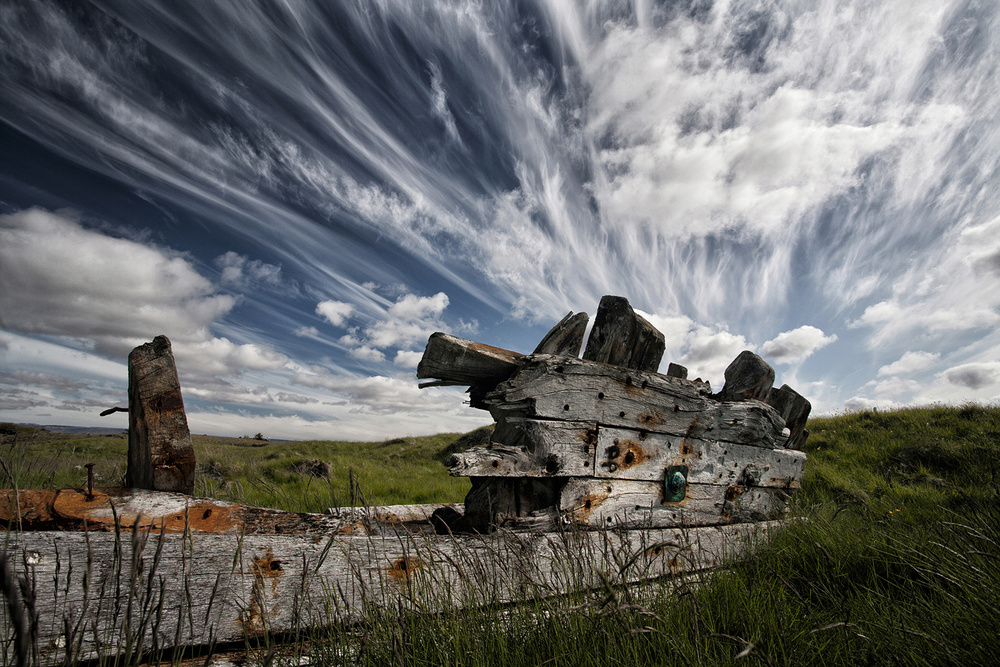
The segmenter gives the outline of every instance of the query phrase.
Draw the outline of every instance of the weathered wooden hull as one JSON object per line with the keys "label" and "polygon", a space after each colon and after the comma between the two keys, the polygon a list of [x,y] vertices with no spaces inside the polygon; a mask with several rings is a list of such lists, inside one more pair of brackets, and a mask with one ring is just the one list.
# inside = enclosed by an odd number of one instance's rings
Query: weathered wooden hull
{"label": "weathered wooden hull", "polygon": [[[77,659],[241,640],[265,633],[288,633],[361,618],[372,605],[392,609],[405,608],[431,612],[447,608],[508,602],[614,583],[620,584],[715,567],[740,555],[779,524],[769,523],[667,529],[565,530],[540,533],[498,531],[485,535],[435,535],[426,524],[366,524],[367,534],[252,534],[249,525],[222,533],[177,529],[173,513],[170,521],[137,518],[129,529],[112,530],[106,524],[90,531],[8,531],[3,550],[16,578],[25,582],[24,609],[37,620],[38,662],[51,665],[63,661],[68,652]],[[332,518],[315,514],[318,524]]]}

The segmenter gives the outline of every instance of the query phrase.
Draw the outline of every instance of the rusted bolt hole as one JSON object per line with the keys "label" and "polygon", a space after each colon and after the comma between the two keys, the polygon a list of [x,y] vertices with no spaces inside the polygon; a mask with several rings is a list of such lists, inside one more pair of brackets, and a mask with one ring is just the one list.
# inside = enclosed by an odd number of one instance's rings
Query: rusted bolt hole
{"label": "rusted bolt hole", "polygon": [[634,462],[635,458],[635,456],[633,452],[629,451],[630,452],[627,452],[624,459],[624,463],[626,464],[630,464]]}
{"label": "rusted bolt hole", "polygon": [[281,562],[276,560],[272,560],[269,567],[271,571],[278,572],[282,571],[282,567]]}
{"label": "rusted bolt hole", "polygon": [[633,385],[633,381],[631,376],[627,376],[625,380],[626,387],[627,386],[631,386]]}
{"label": "rusted bolt hole", "polygon": [[499,467],[499,461],[495,460],[492,463],[492,467],[497,468]]}
{"label": "rusted bolt hole", "polygon": [[586,501],[584,505],[585,509],[590,510],[592,507],[592,500],[588,499]]}
{"label": "rusted bolt hole", "polygon": [[212,510],[210,509],[206,509],[203,514],[202,518],[204,519],[208,519],[211,515],[212,514]]}
{"label": "rusted bolt hole", "polygon": [[648,381],[644,380],[643,381],[640,386],[642,389],[646,389],[648,386]]}

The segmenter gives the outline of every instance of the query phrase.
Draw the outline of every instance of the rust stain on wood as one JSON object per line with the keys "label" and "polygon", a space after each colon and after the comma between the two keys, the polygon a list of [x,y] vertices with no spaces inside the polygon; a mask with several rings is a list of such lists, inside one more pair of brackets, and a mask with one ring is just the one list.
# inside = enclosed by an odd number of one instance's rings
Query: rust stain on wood
{"label": "rust stain on wood", "polygon": [[638,418],[639,423],[645,426],[653,427],[666,424],[667,420],[656,410],[651,410],[649,411],[639,413]]}
{"label": "rust stain on wood", "polygon": [[734,502],[739,500],[742,495],[746,491],[746,487],[742,485],[732,485],[727,488],[724,498],[726,502]]}
{"label": "rust stain on wood", "polygon": [[617,449],[616,455],[612,461],[620,470],[625,470],[642,463],[652,458],[652,457],[643,447],[633,440],[623,440],[613,449]]}
{"label": "rust stain on wood", "polygon": [[386,571],[390,578],[394,581],[401,584],[408,583],[410,579],[416,572],[425,567],[425,563],[421,559],[411,556],[405,556],[397,559],[390,564]]}

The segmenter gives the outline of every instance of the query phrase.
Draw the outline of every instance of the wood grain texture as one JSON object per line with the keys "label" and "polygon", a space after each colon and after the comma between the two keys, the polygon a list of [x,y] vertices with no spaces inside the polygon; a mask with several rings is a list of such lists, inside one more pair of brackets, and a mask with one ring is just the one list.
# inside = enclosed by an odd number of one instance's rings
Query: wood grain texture
{"label": "wood grain texture", "polygon": [[579,356],[583,343],[586,330],[590,317],[584,312],[574,314],[570,312],[546,334],[534,351],[535,354],[546,354],[575,357]]}
{"label": "wood grain texture", "polygon": [[788,512],[788,491],[778,488],[688,483],[685,500],[673,503],[663,503],[663,482],[610,479],[603,480],[576,478],[568,481],[561,494],[559,510],[575,522],[586,527],[656,528],[716,525],[782,519]]}
{"label": "wood grain texture", "polygon": [[655,372],[658,368],[665,349],[665,341],[662,333],[634,311],[627,300],[622,297],[607,295],[601,299],[591,332],[583,356],[587,360],[633,369]]}
{"label": "wood grain texture", "polygon": [[593,475],[594,455],[597,438],[597,427],[595,422],[572,422],[546,421],[506,416],[497,423],[488,447],[476,448],[454,455],[446,462],[453,476],[512,476],[539,477]]}
{"label": "wood grain texture", "polygon": [[134,348],[128,358],[129,390],[129,419],[127,485],[136,488],[193,494],[196,459],[187,424],[179,382],[169,340],[164,336],[157,336],[153,341]]}
{"label": "wood grain texture", "polygon": [[467,385],[493,385],[511,376],[517,369],[524,355],[511,351],[463,339],[440,332],[436,332],[430,336],[417,370],[417,378],[432,378]]}
{"label": "wood grain texture", "polygon": [[730,485],[739,483],[744,471],[753,478],[753,485],[789,489],[799,489],[807,456],[802,452],[696,439],[658,433],[601,427],[598,432],[598,440],[595,473],[596,477],[645,481],[662,481],[667,466],[688,465],[688,482],[700,484]]}
{"label": "wood grain texture", "polygon": [[807,436],[805,428],[811,409],[811,403],[786,384],[779,388],[770,390],[766,403],[774,407],[784,421],[789,433],[786,448],[801,450]]}
{"label": "wood grain texture", "polygon": [[784,423],[773,408],[759,401],[719,402],[712,399],[707,384],[584,361],[557,357],[535,356],[525,362],[518,373],[485,397],[492,414],[498,421],[507,416],[521,416],[552,420],[595,421],[600,425],[621,427],[709,440],[741,443],[773,448],[782,434]]}
{"label": "wood grain texture", "polygon": [[65,626],[71,628],[70,651],[77,660],[121,655],[126,651],[125,634],[133,636],[132,649],[237,641],[267,633],[289,632],[358,618],[367,605],[427,612],[469,605],[491,604],[603,585],[608,576],[621,583],[715,567],[743,554],[778,525],[767,523],[678,530],[605,531],[571,531],[529,534],[500,531],[487,536],[433,536],[400,532],[364,537],[128,533],[11,532],[3,549],[17,576],[27,579],[39,621],[40,664],[61,664],[66,654]]}

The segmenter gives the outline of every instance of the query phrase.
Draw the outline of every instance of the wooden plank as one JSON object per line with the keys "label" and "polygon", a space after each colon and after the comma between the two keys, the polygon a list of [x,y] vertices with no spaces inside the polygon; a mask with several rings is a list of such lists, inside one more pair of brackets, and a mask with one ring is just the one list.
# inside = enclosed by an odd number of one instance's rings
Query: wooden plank
{"label": "wooden plank", "polygon": [[685,499],[679,502],[663,503],[664,487],[662,482],[611,479],[603,480],[576,478],[568,481],[561,494],[559,509],[574,522],[584,527],[593,528],[605,527],[650,528],[715,525],[778,519],[783,518],[788,511],[789,494],[781,488],[736,485],[688,484]]}
{"label": "wooden plank", "polygon": [[753,485],[789,489],[799,489],[807,456],[803,452],[703,440],[672,435],[603,427],[598,430],[597,458],[595,469],[597,477],[604,478],[662,482],[667,466],[688,466],[687,480],[691,483],[702,484],[729,485],[742,483],[742,477],[752,477]]}
{"label": "wooden plank", "polygon": [[582,312],[574,315],[571,311],[549,331],[536,348],[533,354],[549,354],[559,356],[577,357],[582,347],[589,318],[587,314]]}
{"label": "wooden plank", "polygon": [[717,398],[722,401],[765,400],[772,387],[775,376],[773,368],[757,355],[747,349],[739,354],[724,372],[725,383]]}
{"label": "wooden plank", "polygon": [[127,485],[136,488],[193,493],[196,462],[185,413],[176,369],[169,340],[164,336],[157,336],[153,341],[134,348],[128,358],[129,386],[129,419]]}
{"label": "wooden plank", "polygon": [[583,359],[626,368],[655,372],[658,368],[665,349],[664,335],[635,312],[625,298],[607,295],[602,297],[586,347]]}
{"label": "wooden plank", "polygon": [[510,377],[517,369],[524,355],[511,351],[463,339],[440,332],[436,332],[430,336],[422,358],[418,365],[417,378],[433,378],[468,385],[494,385]]}
{"label": "wooden plank", "polygon": [[464,505],[460,503],[447,503],[445,504],[409,504],[378,506],[346,507],[329,508],[326,514],[351,525],[360,522],[367,524],[373,522],[392,524],[402,524],[418,522],[427,522],[436,511],[447,508],[458,511]]}
{"label": "wooden plank", "polygon": [[48,490],[0,490],[0,521],[10,530],[106,531],[139,529],[170,533],[253,534],[358,534],[368,531],[365,524],[331,515],[298,513],[246,506],[208,498],[193,498],[185,494],[126,488],[93,489],[92,494],[76,489]]}
{"label": "wooden plank", "polygon": [[811,408],[811,403],[786,384],[781,387],[770,391],[766,403],[774,407],[784,421],[786,426],[789,430],[789,435],[786,447],[790,449],[801,449],[807,437],[805,428]]}
{"label": "wooden plank", "polygon": [[362,610],[374,606],[430,612],[471,605],[495,604],[604,585],[609,576],[617,584],[716,567],[743,554],[779,526],[771,523],[674,530],[613,531],[568,531],[527,535],[502,531],[486,536],[430,536],[401,532],[388,535],[357,537],[186,534],[26,532],[9,534],[3,549],[16,577],[27,580],[38,619],[39,664],[63,664],[67,652],[64,628],[70,627],[69,651],[73,660],[110,659],[125,652],[128,634],[133,648],[192,646],[237,641],[267,633],[295,632],[358,618]]}
{"label": "wooden plank", "polygon": [[507,476],[540,477],[593,475],[597,428],[595,422],[573,422],[545,421],[506,416],[496,424],[489,447],[482,447],[455,454],[447,462],[452,476]]}
{"label": "wooden plank", "polygon": [[491,413],[498,421],[508,415],[554,420],[597,421],[599,425],[629,428],[702,439],[774,447],[785,425],[773,408],[759,401],[718,402],[705,395],[711,390],[704,384],[656,374],[633,371],[580,360],[541,356],[531,358],[514,377],[499,386],[486,397]]}

